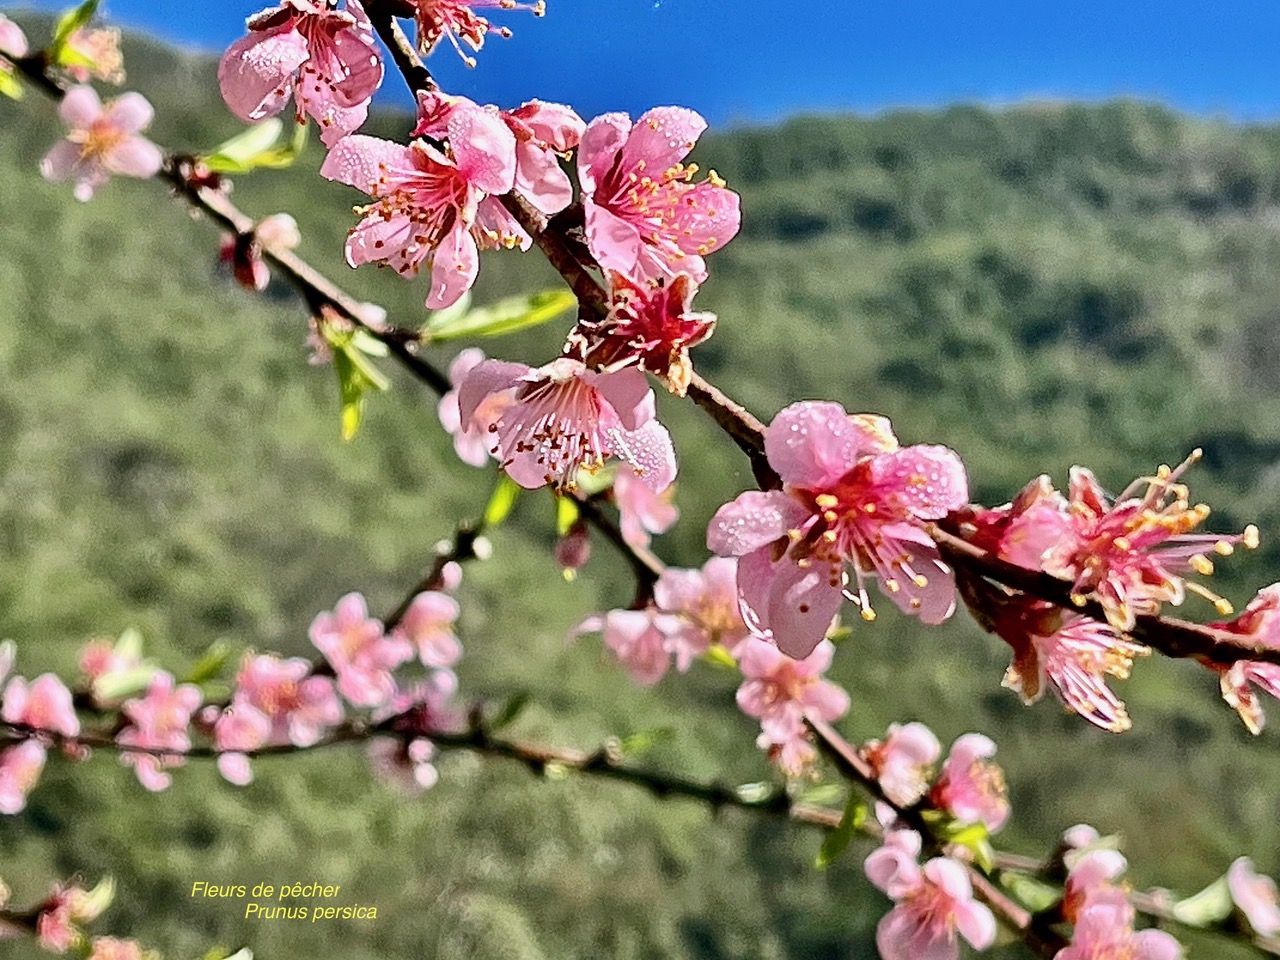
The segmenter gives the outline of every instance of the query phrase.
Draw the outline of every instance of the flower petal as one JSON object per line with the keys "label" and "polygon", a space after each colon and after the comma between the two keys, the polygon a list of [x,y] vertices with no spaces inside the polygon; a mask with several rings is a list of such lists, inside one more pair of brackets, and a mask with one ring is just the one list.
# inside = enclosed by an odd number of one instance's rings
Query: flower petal
{"label": "flower petal", "polygon": [[796,499],[780,491],[759,492],[747,491],[719,509],[708,526],[707,545],[711,551],[721,556],[742,556],[766,546],[786,536],[788,531],[803,521],[809,513]]}

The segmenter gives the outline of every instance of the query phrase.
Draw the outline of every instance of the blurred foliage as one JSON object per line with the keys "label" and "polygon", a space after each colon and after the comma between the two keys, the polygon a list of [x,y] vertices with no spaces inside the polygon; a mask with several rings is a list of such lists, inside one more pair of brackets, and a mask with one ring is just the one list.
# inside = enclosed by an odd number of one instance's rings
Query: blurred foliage
{"label": "blurred foliage", "polygon": [[[697,366],[766,419],[789,400],[824,397],[891,416],[904,440],[949,443],[966,457],[977,498],[1001,503],[1033,475],[1087,463],[1114,489],[1201,444],[1207,456],[1190,480],[1221,530],[1259,522],[1265,550],[1227,562],[1217,585],[1240,604],[1280,566],[1270,531],[1280,529],[1280,132],[1187,119],[1152,105],[1121,102],[798,120],[706,137],[696,155],[743,192],[744,234],[715,257],[700,305],[721,315],[716,337],[695,352]],[[434,542],[483,511],[490,478],[459,463],[435,419],[435,398],[395,369],[390,391],[371,397],[359,436],[343,444],[331,371],[307,366],[305,307],[275,282],[262,297],[238,289],[217,261],[217,233],[151,184],[115,181],[86,206],[35,173],[59,126],[50,103],[35,95],[0,109],[0,634],[20,642],[20,670],[73,672],[82,642],[137,626],[151,655],[184,671],[214,642],[303,654],[309,619],[353,588],[387,611],[430,562]],[[862,840],[825,872],[813,869],[821,838],[805,830],[572,778],[536,783],[522,770],[465,756],[444,757],[439,787],[412,801],[371,780],[358,750],[259,762],[250,788],[228,787],[205,765],[180,771],[166,796],[147,795],[112,756],[51,765],[23,815],[0,821],[0,871],[22,900],[37,898],[56,877],[116,875],[120,895],[104,924],[182,959],[248,943],[259,957],[750,960],[874,958],[871,930],[888,905],[861,877]],[[833,671],[854,697],[846,734],[867,739],[895,720],[924,719],[946,740],[976,728],[996,738],[1009,773],[1016,818],[997,841],[1026,853],[1047,852],[1060,830],[1082,820],[1125,836],[1137,882],[1200,890],[1245,850],[1268,872],[1280,868],[1275,733],[1253,740],[1218,698],[1214,679],[1191,663],[1144,662],[1123,688],[1136,728],[1121,738],[1101,733],[1047,701],[1027,710],[999,685],[1007,652],[964,618],[926,632],[885,605],[874,627],[856,623]],[[495,559],[469,567],[462,589],[463,688],[498,704],[528,694],[511,734],[589,747],[611,736],[651,739],[647,764],[741,784],[769,777],[726,672],[702,668],[641,691],[588,640],[568,647],[564,634],[587,612],[629,601],[631,584],[604,544],[572,585],[555,574],[555,503],[542,494],[523,497],[494,537]],[[422,323],[426,284],[342,265],[341,245],[358,195],[318,178],[315,142],[295,168],[237,179],[234,200],[255,216],[289,210],[302,227],[302,254],[405,326]],[[217,100],[212,63],[133,38],[125,44],[131,85],[157,103],[156,140],[177,150],[207,150],[241,129]],[[744,461],[697,410],[664,396],[659,406],[685,456],[678,500],[684,522],[656,545],[668,560],[694,566],[704,560],[703,529],[716,505],[752,483]],[[323,881],[380,910],[377,921],[246,922],[231,905],[187,896],[196,879],[220,883]],[[557,279],[535,254],[487,257],[475,303],[554,287]],[[563,322],[484,346],[533,363],[554,357]],[[368,132],[403,137],[407,119],[381,115]],[[1246,953],[1206,941],[1197,955],[1231,959]]]}

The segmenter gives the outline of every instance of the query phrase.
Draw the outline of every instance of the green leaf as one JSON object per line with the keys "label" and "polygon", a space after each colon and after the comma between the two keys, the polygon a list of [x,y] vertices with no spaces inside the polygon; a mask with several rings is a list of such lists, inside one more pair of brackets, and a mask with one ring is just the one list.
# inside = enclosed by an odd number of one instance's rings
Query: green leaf
{"label": "green leaf", "polygon": [[520,716],[532,701],[531,695],[527,692],[518,692],[506,700],[492,719],[488,721],[487,726],[489,730],[496,731],[510,725]]}
{"label": "green leaf", "polygon": [[370,390],[383,391],[390,385],[387,380],[356,346],[355,332],[338,330],[328,325],[322,325],[322,332],[333,352],[333,365],[339,381],[341,410],[341,434],[344,441],[350,441],[358,431],[363,415],[365,396]]}
{"label": "green leaf", "polygon": [[1195,927],[1207,927],[1225,920],[1233,911],[1233,903],[1226,877],[1224,875],[1201,891],[1174,904],[1171,915],[1180,922]]}
{"label": "green leaf", "polygon": [[721,645],[715,644],[707,649],[701,657],[705,661],[714,666],[727,668],[736,672],[738,668],[737,660]]}
{"label": "green leaf", "polygon": [[580,517],[580,509],[576,500],[570,496],[557,496],[557,519],[556,523],[558,536],[565,537]]}
{"label": "green leaf", "polygon": [[1000,876],[1000,883],[1015,899],[1034,914],[1048,909],[1061,899],[1061,891],[1058,887],[1022,874],[1005,872]]}
{"label": "green leaf", "polygon": [[860,801],[857,795],[851,791],[841,821],[837,828],[829,832],[824,839],[815,862],[816,869],[825,869],[838,859],[865,823],[868,813],[866,805]]}
{"label": "green leaf", "polygon": [[441,342],[467,337],[490,337],[504,335],[553,320],[576,306],[576,299],[570,291],[557,289],[545,291],[528,296],[516,296],[500,300],[488,306],[449,316],[442,312],[432,317],[422,331],[430,341]]}
{"label": "green leaf", "polygon": [[66,43],[75,32],[89,23],[96,13],[100,0],[86,0],[75,8],[64,13],[55,26],[49,53],[50,59],[57,63],[63,63],[62,57]]}
{"label": "green leaf", "polygon": [[818,783],[802,791],[798,797],[801,802],[813,805],[829,806],[837,802],[843,793],[843,788],[839,783],[831,782],[829,783]]}
{"label": "green leaf", "polygon": [[505,474],[501,475],[486,507],[483,517],[485,527],[495,527],[501,524],[509,516],[517,501],[522,488],[511,478]]}
{"label": "green leaf", "polygon": [[85,923],[93,921],[105,911],[113,902],[115,894],[115,883],[112,877],[106,876],[96,886],[83,897],[76,901],[73,919],[78,922]]}
{"label": "green leaf", "polygon": [[124,630],[113,647],[113,651],[116,656],[126,660],[141,660],[143,649],[143,640],[141,632],[132,626]]}
{"label": "green leaf", "polygon": [[202,684],[218,677],[229,660],[233,651],[231,645],[224,641],[219,640],[214,642],[187,672],[180,682],[194,684]]}
{"label": "green leaf", "polygon": [[15,100],[20,100],[24,95],[24,88],[14,73],[6,69],[0,68],[0,93],[9,98]]}
{"label": "green leaf", "polygon": [[308,134],[306,125],[296,123],[292,138],[286,143],[280,143],[285,124],[278,118],[270,118],[250,127],[216,147],[211,153],[202,158],[206,166],[215,173],[232,174],[246,173],[261,167],[281,169],[292,165],[305,148]]}
{"label": "green leaf", "polygon": [[951,842],[969,849],[973,853],[976,864],[985,872],[990,872],[994,865],[994,852],[989,839],[989,831],[985,823],[962,824],[952,821],[943,828],[942,835]]}
{"label": "green leaf", "polygon": [[139,666],[110,673],[98,678],[93,684],[94,697],[103,701],[112,701],[122,699],[146,689],[156,671],[154,664],[146,663]]}

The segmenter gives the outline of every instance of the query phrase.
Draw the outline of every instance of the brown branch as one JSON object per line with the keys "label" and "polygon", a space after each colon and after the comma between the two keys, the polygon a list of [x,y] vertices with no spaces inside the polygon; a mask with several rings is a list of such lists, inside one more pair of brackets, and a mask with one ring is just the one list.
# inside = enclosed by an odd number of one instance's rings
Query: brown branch
{"label": "brown branch", "polygon": [[390,53],[400,72],[407,80],[411,78],[411,86],[414,91],[435,91],[438,86],[413,45],[401,29],[394,17],[412,15],[412,8],[406,11],[401,4],[384,0],[366,0],[365,9],[377,33]]}

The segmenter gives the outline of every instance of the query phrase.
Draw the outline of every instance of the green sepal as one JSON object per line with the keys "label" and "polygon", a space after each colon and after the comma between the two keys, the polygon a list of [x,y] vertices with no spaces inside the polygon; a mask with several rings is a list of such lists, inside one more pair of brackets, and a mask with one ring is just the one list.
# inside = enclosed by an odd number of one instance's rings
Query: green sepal
{"label": "green sepal", "polygon": [[855,793],[851,791],[840,824],[825,836],[814,864],[817,869],[825,869],[838,859],[865,824],[868,814],[868,809]]}

